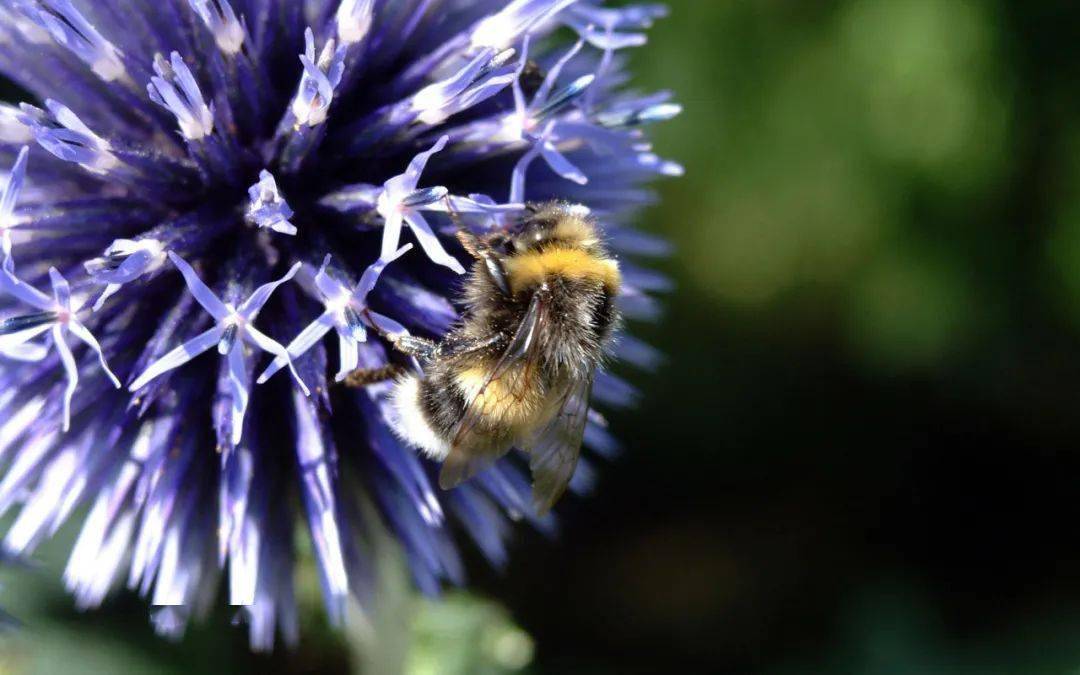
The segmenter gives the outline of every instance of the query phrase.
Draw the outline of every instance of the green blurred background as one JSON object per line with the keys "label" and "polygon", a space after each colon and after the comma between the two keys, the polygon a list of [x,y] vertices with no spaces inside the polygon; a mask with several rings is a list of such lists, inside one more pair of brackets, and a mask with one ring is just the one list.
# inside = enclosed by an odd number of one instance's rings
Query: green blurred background
{"label": "green blurred background", "polygon": [[[654,129],[658,150],[686,164],[687,177],[662,184],[662,204],[648,213],[648,227],[673,239],[679,253],[662,265],[677,282],[663,322],[640,330],[669,357],[658,374],[634,377],[643,389],[640,410],[611,416],[628,449],[623,459],[604,468],[595,498],[568,501],[558,543],[521,530],[508,571],[494,573],[472,556],[472,591],[429,604],[410,597],[392,559],[385,562],[389,587],[377,617],[340,636],[322,626],[313,600],[301,651],[249,658],[243,634],[223,615],[174,646],[152,639],[141,602],[122,596],[101,613],[77,615],[48,572],[4,572],[4,602],[29,624],[0,648],[0,672],[62,672],[77,662],[80,672],[235,672],[592,673],[1078,673],[1080,664],[1080,230],[1080,5],[1067,0],[668,0],[673,15],[655,26],[649,47],[632,55],[642,88],[672,88],[687,110],[681,119]],[[41,558],[59,566],[66,547],[53,546]]]}

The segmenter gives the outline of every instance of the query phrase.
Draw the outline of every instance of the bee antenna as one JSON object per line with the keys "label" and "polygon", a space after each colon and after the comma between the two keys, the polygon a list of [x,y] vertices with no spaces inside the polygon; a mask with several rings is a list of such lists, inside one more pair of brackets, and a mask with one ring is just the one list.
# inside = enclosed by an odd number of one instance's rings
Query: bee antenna
{"label": "bee antenna", "polygon": [[483,246],[476,235],[467,229],[459,229],[456,234],[456,237],[468,254],[477,259],[483,258],[482,246]]}
{"label": "bee antenna", "polygon": [[456,228],[460,231],[466,231],[463,220],[462,220],[461,216],[454,207],[448,192],[443,198],[446,204],[447,212]]}
{"label": "bee antenna", "polygon": [[462,229],[457,232],[457,237],[465,250],[474,258],[483,262],[491,279],[504,295],[510,296],[511,292],[507,274],[500,257],[491,247],[489,241],[482,240],[470,231]]}

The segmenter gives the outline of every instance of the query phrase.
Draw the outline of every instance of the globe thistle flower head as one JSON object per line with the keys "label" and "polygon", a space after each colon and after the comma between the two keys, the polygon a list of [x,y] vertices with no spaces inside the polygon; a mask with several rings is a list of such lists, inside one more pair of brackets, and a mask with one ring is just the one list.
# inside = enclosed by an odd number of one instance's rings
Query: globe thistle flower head
{"label": "globe thistle flower head", "polygon": [[[371,596],[373,531],[385,527],[404,551],[416,586],[432,594],[464,577],[453,532],[464,532],[496,566],[505,564],[514,519],[553,532],[554,519],[532,511],[527,463],[513,455],[450,492],[435,487],[438,466],[398,439],[388,382],[355,389],[341,383],[354,369],[386,367],[392,357],[386,335],[440,339],[466,310],[457,295],[469,259],[454,233],[463,227],[482,235],[513,227],[531,205],[557,199],[597,219],[623,270],[622,313],[633,320],[654,319],[666,280],[639,263],[667,247],[630,226],[637,211],[654,199],[647,183],[682,169],[652,152],[645,127],[679,114],[666,92],[644,95],[628,90],[624,50],[645,45],[644,30],[665,11],[655,4],[612,8],[594,0],[158,0],[0,0],[0,72],[26,92],[25,100],[0,111],[0,336],[0,512],[16,514],[2,542],[4,556],[26,556],[75,514],[86,513],[63,578],[80,607],[95,607],[118,585],[137,591],[156,607],[151,621],[163,635],[181,635],[190,619],[214,608],[218,593],[243,611],[256,650],[299,636],[293,585],[298,527],[304,529],[330,618],[341,622],[345,601]],[[595,410],[584,433],[588,450],[570,488],[586,492],[594,474],[591,458],[614,454],[618,445]],[[596,375],[593,398],[597,407],[626,407],[637,398],[633,387],[608,371]],[[644,368],[656,365],[656,351],[626,334],[615,357]]]}

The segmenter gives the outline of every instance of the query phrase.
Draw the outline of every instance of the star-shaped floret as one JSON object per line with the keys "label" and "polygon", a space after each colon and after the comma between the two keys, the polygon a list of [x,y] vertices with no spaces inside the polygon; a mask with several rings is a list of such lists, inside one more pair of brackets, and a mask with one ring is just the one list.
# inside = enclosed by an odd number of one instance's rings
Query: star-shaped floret
{"label": "star-shaped floret", "polygon": [[63,430],[69,430],[71,404],[79,379],[78,367],[67,341],[68,335],[73,335],[96,352],[103,370],[117,388],[122,385],[109,368],[99,343],[77,316],[88,298],[83,294],[73,301],[69,284],[55,268],[49,269],[53,292],[52,298],[20,280],[9,270],[0,270],[0,291],[38,310],[34,313],[13,317],[0,322],[0,353],[24,360],[41,360],[47,353],[47,349],[30,341],[48,331],[67,375],[67,384],[63,401]]}
{"label": "star-shaped floret", "polygon": [[553,64],[531,99],[527,101],[522,84],[522,74],[528,62],[530,40],[527,35],[523,41],[522,52],[512,83],[514,109],[493,121],[477,124],[463,139],[468,142],[501,144],[508,146],[517,146],[527,142],[529,148],[518,161],[512,173],[510,202],[518,203],[523,201],[525,193],[525,176],[529,167],[537,157],[542,157],[550,168],[561,177],[582,185],[589,182],[585,173],[568,160],[558,148],[565,135],[563,129],[573,131],[575,137],[581,130],[592,131],[593,126],[577,110],[567,110],[590,89],[596,78],[593,74],[582,75],[560,89],[555,88],[564,68],[581,50],[586,42],[584,36]]}
{"label": "star-shaped floret", "polygon": [[385,221],[380,259],[392,260],[399,247],[403,223],[409,226],[421,247],[431,260],[460,274],[464,273],[464,268],[456,258],[445,251],[439,239],[420,211],[429,211],[447,213],[478,213],[493,214],[520,211],[524,206],[520,203],[499,205],[467,197],[450,196],[447,187],[439,186],[418,189],[417,184],[431,156],[443,149],[449,140],[444,134],[430,149],[415,156],[409,164],[405,172],[386,181],[376,200],[376,209]]}
{"label": "star-shaped floret", "polygon": [[180,366],[216,346],[220,355],[227,357],[232,398],[232,443],[237,446],[242,438],[243,421],[250,395],[244,347],[245,343],[284,359],[298,384],[307,396],[310,392],[297,373],[285,347],[257,329],[253,324],[259,313],[278,286],[292,279],[301,266],[298,262],[280,279],[260,286],[238,307],[222,301],[210,288],[206,286],[188,263],[170,251],[167,255],[182,274],[189,290],[197,302],[217,321],[213,327],[171,351],[150,365],[128,388],[132,393],[137,391],[156,378]]}
{"label": "star-shaped floret", "polygon": [[[365,270],[359,282],[352,289],[330,270],[331,256],[327,255],[314,279],[314,283],[326,310],[302,331],[287,347],[289,357],[296,359],[316,344],[333,328],[339,336],[340,367],[335,380],[339,382],[358,367],[358,345],[367,339],[366,325],[384,333],[395,334],[407,333],[406,329],[394,320],[368,308],[367,298],[386,266],[413,248],[411,244],[403,247],[388,258],[381,258]],[[289,362],[285,356],[278,356],[258,379],[260,384],[265,382]]]}
{"label": "star-shaped floret", "polygon": [[[530,102],[526,103],[520,77],[515,79],[513,86],[515,109],[504,121],[501,134],[513,140],[526,140],[532,147],[519,159],[512,173],[510,202],[524,201],[525,191],[525,176],[530,165],[538,156],[543,158],[552,171],[564,178],[581,185],[588,183],[588,177],[558,150],[559,128],[563,121],[557,116],[587,91],[596,78],[593,74],[584,75],[557,91],[553,89],[564,67],[582,48],[585,40],[580,40],[553,65]],[[519,74],[523,71],[528,59],[529,38],[525,37]]]}

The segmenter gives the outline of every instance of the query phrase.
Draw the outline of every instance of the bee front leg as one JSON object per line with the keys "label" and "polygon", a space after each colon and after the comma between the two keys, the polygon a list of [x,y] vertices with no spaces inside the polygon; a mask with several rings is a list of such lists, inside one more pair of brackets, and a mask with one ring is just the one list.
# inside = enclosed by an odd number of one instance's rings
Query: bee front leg
{"label": "bee front leg", "polygon": [[406,334],[399,334],[389,333],[381,329],[369,310],[365,309],[364,313],[368,320],[368,324],[382,337],[386,340],[398,351],[406,355],[416,357],[426,361],[441,355],[441,345],[435,341]]}

